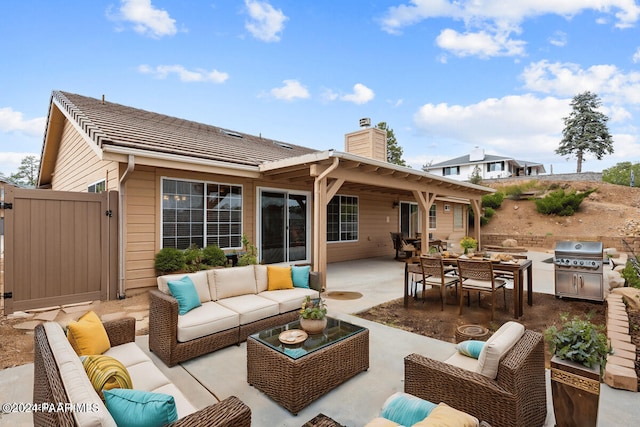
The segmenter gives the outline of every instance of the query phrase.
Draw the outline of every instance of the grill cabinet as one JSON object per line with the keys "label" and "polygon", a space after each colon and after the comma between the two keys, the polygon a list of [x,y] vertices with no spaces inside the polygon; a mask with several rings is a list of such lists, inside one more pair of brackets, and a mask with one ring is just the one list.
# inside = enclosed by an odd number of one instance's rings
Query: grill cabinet
{"label": "grill cabinet", "polygon": [[603,285],[603,242],[558,241],[556,245],[554,261],[555,267],[555,293],[557,297],[564,297],[598,301],[602,302],[604,298]]}

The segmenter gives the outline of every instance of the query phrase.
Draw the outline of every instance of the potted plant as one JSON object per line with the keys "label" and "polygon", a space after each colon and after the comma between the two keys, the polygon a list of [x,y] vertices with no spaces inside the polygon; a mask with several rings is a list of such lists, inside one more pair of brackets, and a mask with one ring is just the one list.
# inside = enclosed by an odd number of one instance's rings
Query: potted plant
{"label": "potted plant", "polygon": [[319,334],[324,330],[327,324],[326,316],[327,312],[326,306],[323,300],[319,298],[312,299],[310,296],[307,296],[303,301],[300,312],[300,325],[303,330],[310,334]]}
{"label": "potted plant", "polygon": [[476,249],[478,244],[476,239],[473,239],[475,238],[468,236],[464,236],[460,242],[460,246],[464,249],[464,254],[468,254],[469,250],[474,250]]}
{"label": "potted plant", "polygon": [[601,374],[603,370],[607,355],[611,350],[603,326],[593,324],[590,320],[590,314],[583,319],[576,316],[569,321],[567,313],[561,313],[560,318],[563,323],[560,328],[554,325],[545,330],[545,337],[548,341],[552,356],[551,363],[551,380],[554,411],[557,426],[596,426]]}

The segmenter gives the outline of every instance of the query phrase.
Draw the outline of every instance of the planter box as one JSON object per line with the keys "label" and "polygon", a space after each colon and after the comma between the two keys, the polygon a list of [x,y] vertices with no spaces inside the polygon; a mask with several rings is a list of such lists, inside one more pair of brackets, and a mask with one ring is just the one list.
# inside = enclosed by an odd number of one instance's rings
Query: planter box
{"label": "planter box", "polygon": [[588,368],[581,364],[561,359],[554,355],[551,361],[551,383],[555,418],[557,427],[595,427],[597,419],[600,385],[600,366],[598,365],[592,368]]}

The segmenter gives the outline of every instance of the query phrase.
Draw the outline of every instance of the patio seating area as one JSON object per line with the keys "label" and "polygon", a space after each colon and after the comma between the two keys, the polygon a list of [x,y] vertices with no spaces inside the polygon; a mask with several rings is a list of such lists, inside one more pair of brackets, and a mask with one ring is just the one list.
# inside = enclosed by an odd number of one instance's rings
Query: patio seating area
{"label": "patio seating area", "polygon": [[[404,297],[403,281],[404,263],[388,258],[372,259],[330,264],[327,276],[327,291],[359,292],[363,297],[354,300],[326,299],[330,316],[367,328],[369,332],[369,370],[356,375],[304,408],[295,416],[259,390],[247,383],[247,342],[222,349],[182,363],[170,369],[148,350],[148,336],[136,336],[136,342],[158,367],[185,395],[195,408],[200,409],[234,395],[251,408],[252,426],[301,426],[321,413],[346,426],[362,426],[379,415],[385,400],[394,393],[405,391],[405,356],[415,353],[441,363],[455,352],[455,344],[437,340],[361,319],[353,314],[385,302]],[[602,383],[599,411],[599,425],[632,425],[639,415],[636,394],[613,389]],[[4,402],[28,402],[32,401],[33,365],[25,365],[0,371],[0,399]],[[543,262],[550,254],[529,252],[530,259],[534,260],[535,277],[533,288],[536,292],[553,293],[553,265]],[[31,414],[25,413],[0,414],[0,424],[31,425]],[[549,382],[548,370],[546,374],[547,412],[545,426],[554,426]],[[533,308],[525,305],[525,311],[535,309],[535,303]]]}

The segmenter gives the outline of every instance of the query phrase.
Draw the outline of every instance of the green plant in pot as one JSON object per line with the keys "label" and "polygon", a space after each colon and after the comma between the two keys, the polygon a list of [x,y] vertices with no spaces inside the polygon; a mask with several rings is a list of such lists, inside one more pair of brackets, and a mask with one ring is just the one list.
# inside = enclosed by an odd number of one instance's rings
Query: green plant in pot
{"label": "green plant in pot", "polygon": [[552,354],[551,365],[551,376],[552,394],[557,427],[570,426],[596,426],[601,374],[611,349],[602,325],[595,325],[590,321],[591,315],[587,315],[584,319],[576,316],[568,320],[568,313],[563,313],[559,316],[563,324],[559,327],[554,325],[545,330],[545,337],[548,342]]}
{"label": "green plant in pot", "polygon": [[327,324],[326,313],[327,315],[327,309],[323,300],[319,298],[312,299],[310,296],[306,296],[302,303],[300,311],[300,322],[301,328],[310,334],[317,334],[322,332],[325,328]]}
{"label": "green plant in pot", "polygon": [[460,246],[464,249],[464,254],[467,254],[470,250],[474,250],[477,248],[478,244],[477,240],[475,238],[468,236],[466,236],[462,238],[460,242]]}

